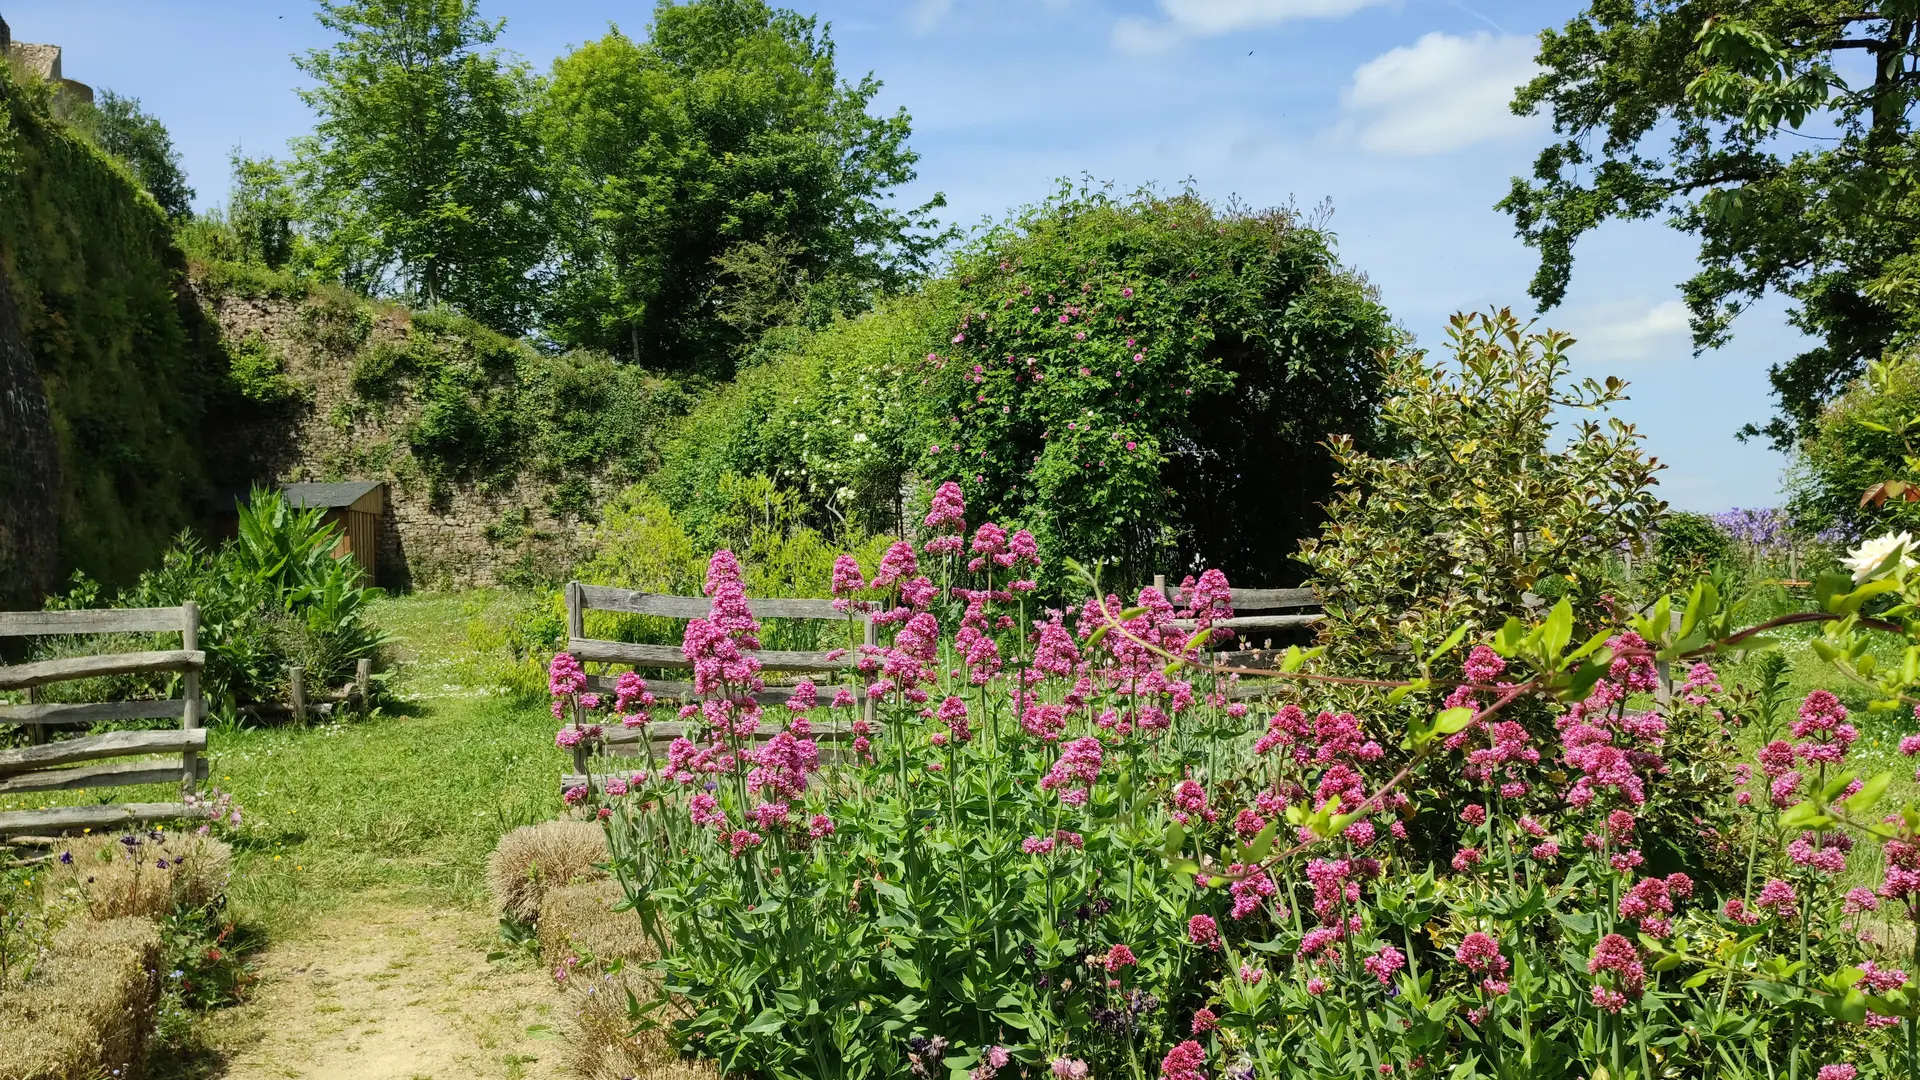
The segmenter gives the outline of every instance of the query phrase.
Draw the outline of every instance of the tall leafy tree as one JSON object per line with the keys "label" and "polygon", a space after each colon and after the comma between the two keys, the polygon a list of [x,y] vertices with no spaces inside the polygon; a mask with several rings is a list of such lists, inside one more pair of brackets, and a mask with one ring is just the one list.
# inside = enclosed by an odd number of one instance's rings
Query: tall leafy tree
{"label": "tall leafy tree", "polygon": [[1920,5],[1911,0],[1595,0],[1560,30],[1541,34],[1540,75],[1517,92],[1515,112],[1550,111],[1558,140],[1540,152],[1531,179],[1516,178],[1501,205],[1542,258],[1530,292],[1544,307],[1559,303],[1569,283],[1576,240],[1608,219],[1660,218],[1700,239],[1700,268],[1683,286],[1697,348],[1721,345],[1738,313],[1771,291],[1790,299],[1790,320],[1819,343],[1770,371],[1781,413],[1764,426],[1746,428],[1783,446],[1802,434],[1833,395],[1910,326],[1920,284],[1920,176],[1916,176],[1912,112],[1920,85]]}
{"label": "tall leafy tree", "polygon": [[505,23],[480,18],[475,0],[321,0],[318,20],[339,37],[331,48],[311,50],[295,61],[317,84],[301,96],[319,114],[314,133],[295,141],[295,169],[307,206],[317,268],[365,292],[400,291],[430,303],[449,303],[498,328],[525,326],[534,288],[530,272],[544,257],[546,233],[541,214],[542,161],[532,115],[536,84],[526,67],[491,49]]}
{"label": "tall leafy tree", "polygon": [[164,123],[142,109],[139,99],[104,90],[93,108],[81,107],[74,118],[76,126],[100,147],[124,163],[170,218],[180,222],[190,216],[194,189],[187,185],[179,154]]}
{"label": "tall leafy tree", "polygon": [[[862,307],[873,293],[900,285],[920,270],[941,239],[929,225],[940,198],[906,211],[892,206],[890,191],[915,177],[907,114],[875,115],[869,108],[881,84],[870,76],[851,84],[839,79],[832,42],[815,21],[756,0],[662,0],[647,40],[631,40],[616,29],[555,63],[543,127],[555,177],[556,279],[545,321],[555,338],[651,363],[726,372],[736,349],[763,328],[767,312],[788,311],[821,317]],[[769,282],[781,282],[782,296],[768,295]],[[729,311],[743,300],[753,311]]]}

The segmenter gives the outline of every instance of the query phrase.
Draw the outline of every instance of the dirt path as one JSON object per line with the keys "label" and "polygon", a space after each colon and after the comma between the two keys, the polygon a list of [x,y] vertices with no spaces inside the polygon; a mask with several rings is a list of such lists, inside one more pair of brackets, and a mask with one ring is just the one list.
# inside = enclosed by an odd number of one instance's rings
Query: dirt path
{"label": "dirt path", "polygon": [[374,903],[333,915],[261,954],[258,985],[249,1002],[225,1015],[221,1024],[226,1080],[487,1080],[542,1080],[560,1077],[560,1044],[551,1031],[561,999],[545,974],[524,966],[508,969],[484,959],[497,944],[496,927],[481,913]]}

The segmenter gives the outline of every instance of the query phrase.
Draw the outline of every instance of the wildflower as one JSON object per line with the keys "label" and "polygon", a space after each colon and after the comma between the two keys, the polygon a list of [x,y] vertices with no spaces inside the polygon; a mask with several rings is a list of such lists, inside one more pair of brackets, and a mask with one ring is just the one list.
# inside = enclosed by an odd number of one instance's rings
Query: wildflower
{"label": "wildflower", "polygon": [[1318,976],[1308,978],[1305,988],[1309,995],[1317,997],[1323,995],[1328,986],[1325,979]]}
{"label": "wildflower", "polygon": [[1855,1080],[1858,1075],[1858,1070],[1854,1065],[1844,1064],[1831,1064],[1823,1066],[1818,1070],[1816,1080]]}
{"label": "wildflower", "polygon": [[1266,973],[1263,969],[1249,965],[1243,964],[1238,968],[1238,976],[1241,981],[1249,985],[1256,985],[1264,979]]}
{"label": "wildflower", "polygon": [[1050,1065],[1050,1070],[1055,1080],[1086,1080],[1089,1075],[1089,1067],[1084,1060],[1061,1057],[1053,1059]]}
{"label": "wildflower", "polygon": [[1104,960],[1106,970],[1110,972],[1116,972],[1124,967],[1137,965],[1138,960],[1126,944],[1113,944]]}
{"label": "wildflower", "polygon": [[1560,848],[1556,841],[1548,840],[1534,846],[1529,851],[1529,856],[1536,861],[1547,861],[1558,857],[1560,853]]}
{"label": "wildflower", "polygon": [[1231,917],[1237,920],[1246,918],[1258,910],[1265,898],[1273,896],[1278,889],[1262,867],[1233,864],[1229,866],[1229,875],[1235,878],[1229,888],[1233,901]]}
{"label": "wildflower", "polygon": [[1477,645],[1470,652],[1464,664],[1464,673],[1467,679],[1475,683],[1490,684],[1505,672],[1506,661],[1496,652],[1486,645]]}
{"label": "wildflower", "polygon": [[1054,838],[1028,837],[1022,840],[1022,852],[1031,855],[1044,855],[1052,852],[1055,846]]}
{"label": "wildflower", "polygon": [[1774,878],[1767,881],[1754,902],[1755,908],[1771,908],[1780,919],[1790,919],[1797,910],[1797,895],[1792,885],[1784,880]]}
{"label": "wildflower", "polygon": [[1089,736],[1068,742],[1062,747],[1060,756],[1038,783],[1042,791],[1058,791],[1062,802],[1073,806],[1084,805],[1092,785],[1098,778],[1103,761],[1101,745],[1096,738]]}
{"label": "wildflower", "polygon": [[1191,1032],[1195,1037],[1218,1029],[1218,1017],[1212,1010],[1203,1007],[1194,1013],[1191,1024]]}
{"label": "wildflower", "polygon": [[1856,914],[1867,911],[1876,911],[1879,906],[1879,900],[1869,888],[1857,887],[1848,891],[1843,899],[1842,908],[1844,914]]}
{"label": "wildflower", "polygon": [[1595,984],[1592,988],[1592,1001],[1595,1006],[1608,1012],[1616,1014],[1626,1005],[1626,997],[1619,992],[1607,988],[1599,984]]}
{"label": "wildflower", "polygon": [[1722,911],[1723,916],[1739,924],[1750,926],[1758,922],[1760,916],[1758,912],[1751,911],[1740,898],[1730,898],[1723,904]]}
{"label": "wildflower", "polygon": [[1485,806],[1478,804],[1469,804],[1461,811],[1460,819],[1470,826],[1477,827],[1484,825],[1487,819],[1487,812]]}
{"label": "wildflower", "polygon": [[1188,937],[1193,944],[1209,947],[1217,951],[1221,946],[1219,927],[1211,916],[1198,914],[1191,917],[1188,922]]}
{"label": "wildflower", "polygon": [[764,839],[758,834],[746,829],[739,829],[731,833],[728,839],[731,856],[736,858],[750,848],[760,846]]}
{"label": "wildflower", "polygon": [[[1638,997],[1645,984],[1645,970],[1636,946],[1621,934],[1607,934],[1596,946],[1588,962],[1588,973],[1597,975],[1603,972],[1615,973],[1621,992],[1633,997]],[[1596,1005],[1600,1003],[1596,986]],[[1616,1006],[1609,1011],[1618,1011]]]}
{"label": "wildflower", "polygon": [[1374,976],[1382,986],[1391,985],[1393,976],[1405,966],[1405,956],[1392,946],[1384,946],[1362,963],[1365,970]]}
{"label": "wildflower", "polygon": [[1455,871],[1465,873],[1482,860],[1482,853],[1475,847],[1466,847],[1459,850],[1452,859],[1451,864]]}
{"label": "wildflower", "polygon": [[1161,1063],[1161,1075],[1164,1080],[1206,1080],[1206,1075],[1199,1070],[1207,1063],[1204,1049],[1196,1041],[1188,1040],[1180,1043],[1167,1052]]}

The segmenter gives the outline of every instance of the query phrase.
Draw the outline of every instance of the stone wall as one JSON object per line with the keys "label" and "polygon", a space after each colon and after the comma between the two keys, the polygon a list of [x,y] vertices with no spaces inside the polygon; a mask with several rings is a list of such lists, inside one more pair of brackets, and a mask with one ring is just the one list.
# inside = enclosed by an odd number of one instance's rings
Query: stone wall
{"label": "stone wall", "polygon": [[410,313],[403,308],[375,305],[371,325],[351,320],[366,308],[325,293],[297,300],[268,297],[222,296],[205,300],[231,347],[255,334],[280,354],[287,374],[306,390],[308,398],[279,408],[277,416],[237,432],[215,483],[230,497],[255,482],[378,480],[387,482],[387,507],[383,516],[378,583],[389,588],[489,585],[561,578],[585,544],[585,525],[557,517],[546,507],[551,488],[528,474],[500,484],[435,486],[421,470],[407,447],[406,430],[419,411],[406,397],[377,408],[352,392],[353,361],[362,351],[382,341],[404,341],[411,331]]}
{"label": "stone wall", "polygon": [[54,586],[58,563],[60,475],[57,444],[49,405],[36,363],[26,346],[10,280],[0,267],[0,610],[38,607],[40,598]]}

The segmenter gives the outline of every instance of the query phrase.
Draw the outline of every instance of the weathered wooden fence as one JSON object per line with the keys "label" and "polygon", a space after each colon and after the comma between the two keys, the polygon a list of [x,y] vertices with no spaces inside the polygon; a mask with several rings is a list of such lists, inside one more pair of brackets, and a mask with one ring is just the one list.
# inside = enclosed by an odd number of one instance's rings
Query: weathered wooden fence
{"label": "weathered wooden fence", "polygon": [[[592,610],[689,620],[709,615],[709,599],[648,592],[572,582],[566,588],[569,639],[568,650],[579,662],[645,668],[691,668],[679,645],[634,644],[586,637],[585,612]],[[801,619],[860,624],[865,643],[877,643],[876,626],[863,616],[839,613],[828,599],[748,599],[748,608],[755,618]],[[764,672],[849,674],[858,657],[851,647],[830,658],[831,651],[760,650],[746,653],[760,660]],[[656,754],[663,753],[666,745],[685,734],[686,724],[676,720],[651,723],[639,729],[608,728],[601,739],[603,752],[613,756],[636,756],[643,753],[642,739],[652,744]],[[562,789],[580,786],[598,787],[601,779],[588,773],[591,748],[584,741],[574,748],[573,772],[561,777]],[[662,704],[696,701],[692,682],[648,679],[648,689]],[[814,738],[833,743],[851,737],[843,724],[815,723]],[[588,673],[587,690],[604,696],[615,693],[616,675]],[[784,704],[793,694],[792,686],[770,686],[753,698],[764,704]],[[855,693],[866,708],[863,686],[855,685]],[[758,737],[769,738],[774,733],[768,730]]]}
{"label": "weathered wooden fence", "polygon": [[[178,730],[120,730],[0,749],[0,795],[176,782],[189,795],[206,775],[204,709],[200,681],[206,655],[198,649],[198,605],[190,603],[174,608],[134,608],[45,612],[0,612],[0,637],[126,633],[179,633],[181,649],[70,657],[0,667],[0,690],[17,690],[94,677],[153,672],[180,672],[183,692],[177,699],[81,703],[36,703],[0,705],[0,723],[26,726],[45,736],[51,728],[88,726],[97,722],[145,719],[179,719]],[[182,802],[119,803],[0,812],[0,836],[119,825],[198,816],[198,810]],[[87,762],[178,753],[179,761],[116,761],[106,765]]]}

